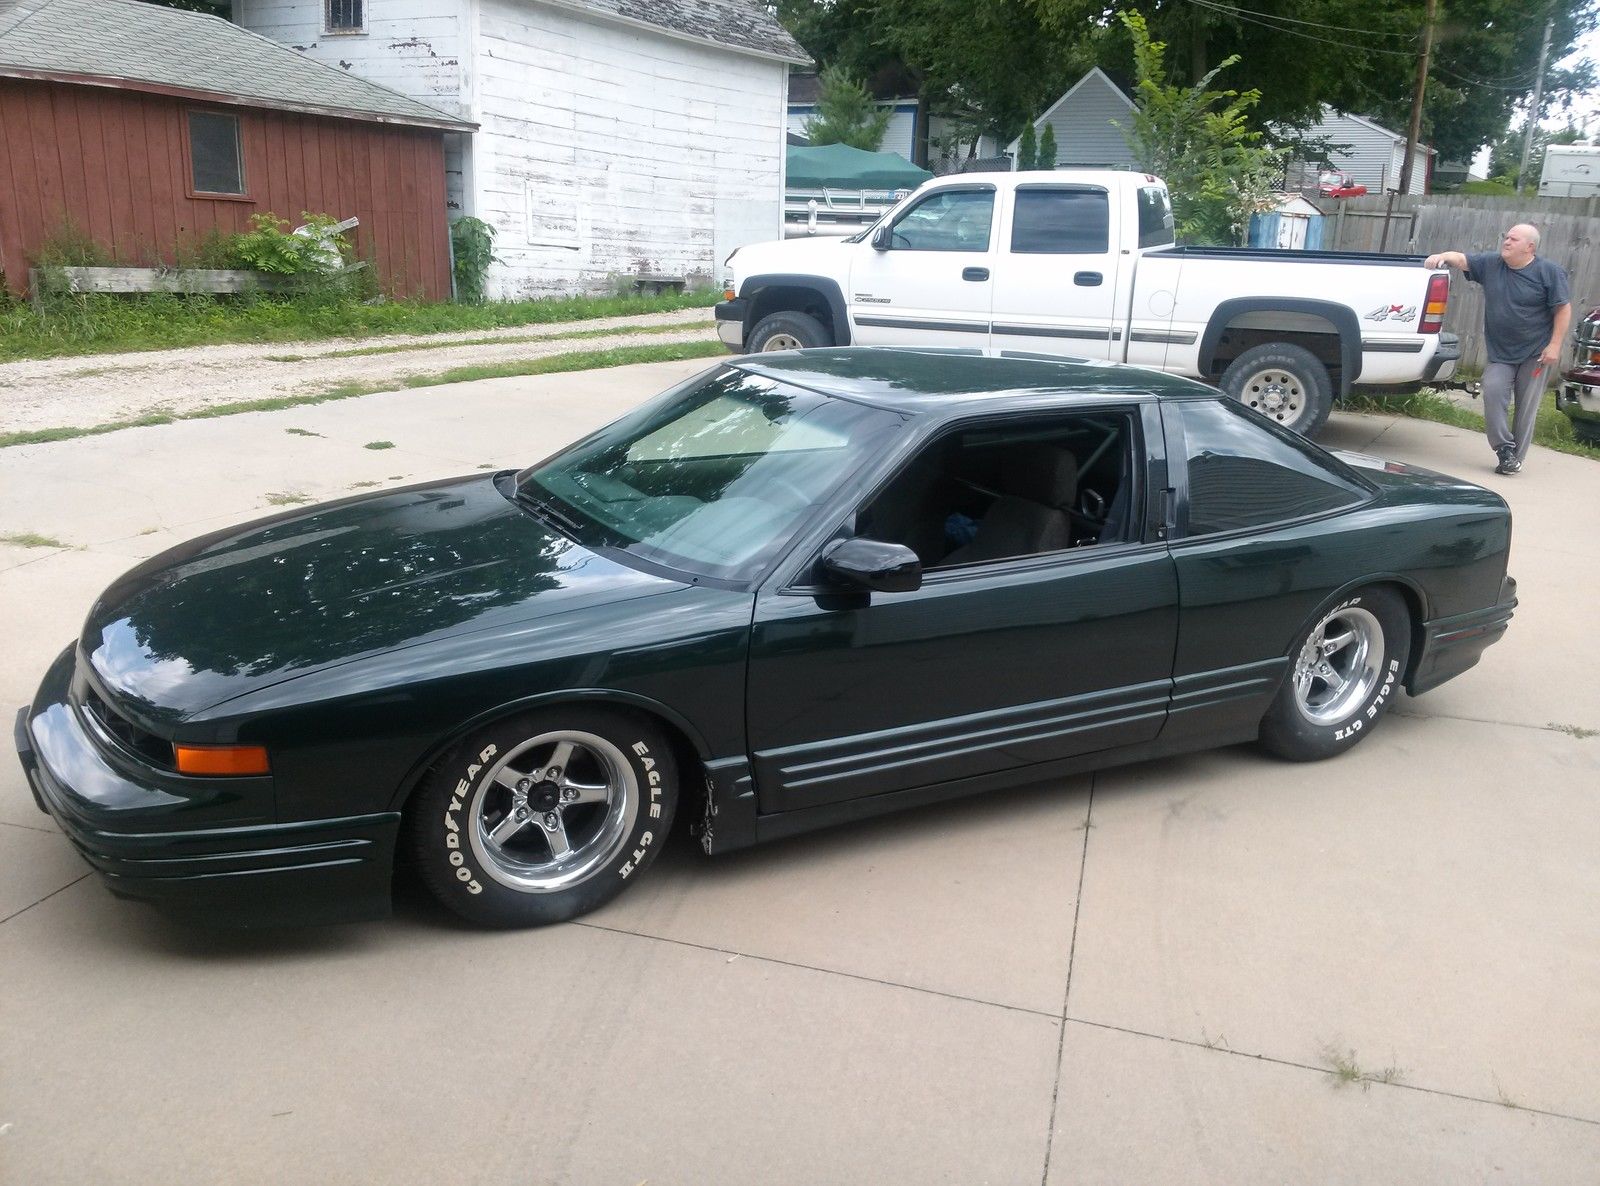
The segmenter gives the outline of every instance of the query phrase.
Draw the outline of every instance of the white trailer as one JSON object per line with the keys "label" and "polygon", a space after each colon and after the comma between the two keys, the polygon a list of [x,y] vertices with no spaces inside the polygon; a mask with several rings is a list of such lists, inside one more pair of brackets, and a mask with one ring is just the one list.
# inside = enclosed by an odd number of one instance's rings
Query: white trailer
{"label": "white trailer", "polygon": [[1540,197],[1587,197],[1600,196],[1600,145],[1551,145],[1546,148],[1539,187]]}

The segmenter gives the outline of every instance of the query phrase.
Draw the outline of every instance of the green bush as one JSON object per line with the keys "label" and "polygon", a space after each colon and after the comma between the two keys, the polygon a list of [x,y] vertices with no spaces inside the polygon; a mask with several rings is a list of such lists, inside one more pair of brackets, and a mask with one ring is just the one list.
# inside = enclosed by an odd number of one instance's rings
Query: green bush
{"label": "green bush", "polygon": [[481,304],[485,298],[485,281],[489,267],[499,259],[493,253],[494,228],[483,220],[470,216],[463,216],[450,223],[450,234],[456,299],[469,304]]}

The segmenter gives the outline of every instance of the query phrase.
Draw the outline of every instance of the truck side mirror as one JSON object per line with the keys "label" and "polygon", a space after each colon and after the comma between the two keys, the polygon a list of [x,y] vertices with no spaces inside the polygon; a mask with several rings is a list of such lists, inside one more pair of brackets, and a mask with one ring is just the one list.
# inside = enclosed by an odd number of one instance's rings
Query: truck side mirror
{"label": "truck side mirror", "polygon": [[891,248],[893,231],[891,225],[885,225],[877,230],[873,235],[870,241],[873,248],[878,251],[887,251]]}

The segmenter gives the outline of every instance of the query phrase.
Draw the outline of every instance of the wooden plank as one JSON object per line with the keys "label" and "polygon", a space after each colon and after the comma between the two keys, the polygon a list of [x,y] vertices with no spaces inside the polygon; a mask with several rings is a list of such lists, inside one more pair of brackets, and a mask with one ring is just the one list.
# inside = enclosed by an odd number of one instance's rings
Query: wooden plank
{"label": "wooden plank", "polygon": [[134,256],[139,262],[151,264],[159,263],[170,246],[157,232],[148,135],[149,108],[142,95],[127,95],[124,104],[124,138],[127,157],[126,190],[130,206],[130,235],[132,240]]}
{"label": "wooden plank", "polygon": [[97,242],[114,250],[115,230],[111,213],[112,201],[104,154],[104,106],[102,97],[96,88],[75,88],[74,102],[85,185],[87,229]]}
{"label": "wooden plank", "polygon": [[[143,268],[127,267],[59,268],[71,292],[130,293],[240,293],[258,290],[276,290],[294,287],[297,279],[243,270]],[[42,275],[35,269],[31,278],[36,288]]]}

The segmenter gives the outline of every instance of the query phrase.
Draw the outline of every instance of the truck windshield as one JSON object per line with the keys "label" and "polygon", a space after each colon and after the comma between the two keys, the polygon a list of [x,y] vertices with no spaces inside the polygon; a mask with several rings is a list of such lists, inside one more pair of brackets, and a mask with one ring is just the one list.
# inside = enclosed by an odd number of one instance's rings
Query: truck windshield
{"label": "truck windshield", "polygon": [[516,477],[518,500],[587,546],[616,549],[670,568],[712,578],[742,581],[757,575],[811,515],[812,510],[882,447],[901,422],[893,413],[818,394],[728,366],[667,393]]}

